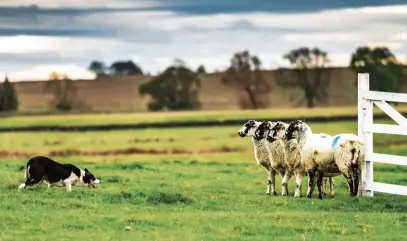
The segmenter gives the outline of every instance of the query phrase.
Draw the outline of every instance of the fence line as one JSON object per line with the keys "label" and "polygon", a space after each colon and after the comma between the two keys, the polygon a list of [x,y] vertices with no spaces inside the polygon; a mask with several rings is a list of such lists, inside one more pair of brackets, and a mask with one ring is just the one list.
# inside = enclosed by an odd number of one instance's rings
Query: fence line
{"label": "fence line", "polygon": [[[373,196],[375,192],[403,195],[407,195],[407,186],[405,186],[375,182],[373,179],[373,167],[374,163],[382,163],[407,166],[407,157],[386,154],[374,153],[373,142],[373,133],[404,135],[407,135],[407,119],[385,101],[407,103],[407,94],[385,92],[371,91],[369,85],[369,74],[365,73],[358,73],[358,134],[364,143],[365,159],[362,168],[362,179],[361,183],[362,195],[367,196]],[[399,125],[375,124],[373,122],[373,105],[375,105],[379,108],[397,123]]]}

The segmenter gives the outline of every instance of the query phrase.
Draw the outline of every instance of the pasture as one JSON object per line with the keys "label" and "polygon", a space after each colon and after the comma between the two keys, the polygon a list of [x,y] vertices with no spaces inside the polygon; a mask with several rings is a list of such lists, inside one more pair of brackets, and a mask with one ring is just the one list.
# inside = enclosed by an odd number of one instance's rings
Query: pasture
{"label": "pasture", "polygon": [[[187,111],[147,113],[119,113],[77,114],[63,114],[41,115],[37,114],[21,115],[9,115],[1,116],[0,121],[0,127],[46,126],[65,126],[98,125],[121,124],[161,123],[188,122],[220,121],[229,120],[240,120],[249,118],[254,119],[265,119],[263,118],[277,119],[281,117],[288,118],[331,117],[353,116],[357,117],[357,107],[353,106],[348,106],[344,107],[322,107],[310,109],[306,108],[294,108],[247,110],[213,111]],[[407,104],[400,104],[395,107],[401,113],[407,112]],[[375,107],[374,114],[384,114],[381,110]]]}
{"label": "pasture", "polygon": [[[297,199],[292,198],[295,184],[292,177],[288,186],[291,197],[265,196],[266,182],[266,172],[254,161],[251,139],[237,137],[239,126],[221,127],[155,129],[120,131],[65,133],[52,132],[22,133],[2,133],[0,143],[0,213],[0,240],[70,240],[79,238],[83,240],[279,240],[405,240],[407,224],[407,203],[405,197],[375,193],[373,198],[362,197],[348,198],[346,180],[340,176],[335,178],[336,194],[334,200],[327,197],[319,201],[316,191],[311,199],[304,197]],[[25,180],[23,167],[30,155],[49,155],[59,162],[69,162],[88,169],[103,181],[98,189],[74,187],[71,193],[67,193],[64,188],[48,188],[44,183],[37,189],[17,190],[17,186]],[[375,135],[375,152],[407,155],[406,145],[407,141],[403,136]],[[406,168],[392,165],[379,165],[375,164],[375,180],[407,185]],[[357,132],[357,122],[331,122],[327,123],[310,123],[313,131],[334,134],[342,132]],[[276,187],[279,194],[281,190],[281,178],[277,177]],[[307,181],[305,177],[302,189],[303,197],[306,192]],[[25,117],[27,122],[35,122],[34,118]],[[95,116],[93,123],[102,121]]]}

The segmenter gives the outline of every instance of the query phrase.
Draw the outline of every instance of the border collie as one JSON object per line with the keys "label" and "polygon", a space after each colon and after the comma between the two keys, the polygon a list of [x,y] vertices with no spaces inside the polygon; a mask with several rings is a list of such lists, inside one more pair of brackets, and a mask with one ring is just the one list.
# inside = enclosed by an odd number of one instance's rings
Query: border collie
{"label": "border collie", "polygon": [[52,186],[65,186],[67,191],[70,192],[72,186],[79,185],[86,185],[91,186],[95,189],[97,184],[102,182],[86,169],[83,170],[71,164],[62,164],[55,161],[47,157],[41,156],[36,156],[28,160],[26,168],[25,175],[26,181],[19,186],[18,189],[22,189],[28,186],[33,186],[41,184],[45,180],[48,184],[48,188]]}

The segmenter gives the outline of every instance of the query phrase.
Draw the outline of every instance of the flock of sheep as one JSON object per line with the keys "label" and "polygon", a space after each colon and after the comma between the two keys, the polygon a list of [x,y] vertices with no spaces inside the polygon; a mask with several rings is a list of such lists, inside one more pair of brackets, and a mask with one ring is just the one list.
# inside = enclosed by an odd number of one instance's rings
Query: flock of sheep
{"label": "flock of sheep", "polygon": [[308,186],[307,197],[311,197],[315,186],[315,178],[316,180],[320,200],[325,193],[325,188],[328,177],[330,181],[330,196],[334,197],[334,177],[342,174],[346,179],[348,184],[350,196],[358,196],[360,191],[359,175],[364,158],[363,148],[363,144],[357,135],[346,133],[340,134],[333,136],[323,133],[313,134],[310,126],[303,120],[299,120],[293,121],[289,124],[279,121],[275,122],[250,120],[244,124],[237,134],[241,137],[252,137],[252,141],[254,146],[254,154],[257,162],[266,169],[268,176],[266,195],[277,195],[275,187],[275,177],[277,173],[281,175],[282,179],[282,190],[281,194],[284,196],[289,195],[287,185],[290,178],[294,175],[295,177],[296,187],[294,197],[301,197],[301,186],[304,176],[308,175]]}

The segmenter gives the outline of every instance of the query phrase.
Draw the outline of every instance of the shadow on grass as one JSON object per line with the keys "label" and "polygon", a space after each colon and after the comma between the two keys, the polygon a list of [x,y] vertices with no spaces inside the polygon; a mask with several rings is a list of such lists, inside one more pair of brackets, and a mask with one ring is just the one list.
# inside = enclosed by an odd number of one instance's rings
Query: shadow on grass
{"label": "shadow on grass", "polygon": [[130,218],[128,219],[127,220],[127,224],[131,225],[132,224],[137,226],[148,227],[148,226],[153,227],[161,226],[161,225],[157,223],[150,220],[143,220],[136,218]]}
{"label": "shadow on grass", "polygon": [[176,204],[180,203],[187,204],[192,204],[193,202],[193,200],[187,197],[186,197],[180,193],[169,193],[161,192],[157,192],[149,195],[147,199],[147,202],[153,204]]}
{"label": "shadow on grass", "polygon": [[378,194],[371,198],[365,197],[355,198],[351,198],[351,197],[326,203],[323,203],[324,199],[320,201],[323,202],[318,204],[318,210],[322,211],[337,212],[392,212],[407,213],[407,203],[404,197],[395,196],[382,194]]}
{"label": "shadow on grass", "polygon": [[96,168],[106,170],[141,170],[145,169],[146,170],[151,170],[148,168],[144,168],[144,166],[142,164],[134,162],[135,163],[113,163],[109,164],[97,165]]}
{"label": "shadow on grass", "polygon": [[110,194],[106,195],[106,201],[111,204],[122,204],[126,203],[131,204],[141,204],[145,202],[155,205],[162,204],[193,204],[193,199],[186,197],[180,193],[155,192],[148,194],[143,193],[145,192],[138,192],[134,194],[127,192],[123,191],[118,194]]}

